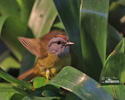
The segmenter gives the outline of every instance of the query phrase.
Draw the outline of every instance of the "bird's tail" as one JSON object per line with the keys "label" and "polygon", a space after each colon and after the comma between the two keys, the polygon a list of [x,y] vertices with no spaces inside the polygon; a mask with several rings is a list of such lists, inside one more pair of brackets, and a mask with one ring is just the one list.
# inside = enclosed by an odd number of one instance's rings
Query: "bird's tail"
{"label": "bird's tail", "polygon": [[34,68],[31,69],[18,76],[17,79],[22,80],[28,77],[28,75],[31,79],[34,75],[33,76]]}

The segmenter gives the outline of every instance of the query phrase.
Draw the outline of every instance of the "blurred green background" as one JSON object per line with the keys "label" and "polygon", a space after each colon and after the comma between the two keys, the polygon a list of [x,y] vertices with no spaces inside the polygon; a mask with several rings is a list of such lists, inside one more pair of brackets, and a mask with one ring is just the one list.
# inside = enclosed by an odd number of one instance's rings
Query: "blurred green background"
{"label": "blurred green background", "polygon": [[[125,38],[124,40],[125,32],[125,0],[29,0],[0,0],[0,69],[0,82],[0,100],[51,100],[55,99],[60,100],[99,100],[102,98],[101,100],[124,100],[124,95],[125,86],[124,88],[125,80],[124,78],[125,74]],[[64,30],[68,33],[69,39],[76,44],[71,48],[72,63],[71,64],[72,67],[65,67],[54,79],[50,81],[49,85],[53,85],[57,87],[49,87],[45,85],[46,83],[44,78],[36,78],[33,83],[35,88],[39,90],[32,91],[31,86],[28,82],[23,81],[19,81],[14,78],[15,77],[33,67],[36,57],[28,52],[19,42],[17,39],[19,36],[28,37],[40,38],[51,30]],[[111,83],[107,85],[102,84],[105,80],[109,79],[107,78],[116,79],[120,82],[116,85]],[[61,91],[59,87],[67,89],[65,90],[71,90],[65,95],[59,92]],[[79,81],[82,77],[84,72],[87,76],[87,81]],[[9,84],[5,83],[6,81],[18,85],[16,88]],[[69,73],[74,73],[75,80]],[[14,77],[9,77],[10,73]],[[6,98],[3,97],[7,94]],[[9,89],[5,89],[6,86]],[[55,92],[52,94],[53,90]],[[2,96],[3,90],[4,92]],[[33,98],[29,97],[33,96]]]}

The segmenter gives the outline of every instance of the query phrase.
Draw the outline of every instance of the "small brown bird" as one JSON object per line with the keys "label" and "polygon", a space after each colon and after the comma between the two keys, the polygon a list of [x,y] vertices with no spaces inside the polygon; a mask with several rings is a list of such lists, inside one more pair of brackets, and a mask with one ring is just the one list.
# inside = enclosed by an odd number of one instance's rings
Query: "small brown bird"
{"label": "small brown bird", "polygon": [[75,44],[71,42],[70,42],[66,33],[59,31],[52,31],[50,32],[41,38],[40,39],[30,38],[20,37],[18,38],[19,40],[25,48],[33,54],[37,56],[38,56],[38,58],[34,67],[18,77],[18,79],[22,80],[28,77],[31,79],[36,76],[42,76],[47,78],[47,80],[51,79],[56,73],[60,71],[61,68],[67,65],[70,65],[71,60],[70,55],[70,45]]}

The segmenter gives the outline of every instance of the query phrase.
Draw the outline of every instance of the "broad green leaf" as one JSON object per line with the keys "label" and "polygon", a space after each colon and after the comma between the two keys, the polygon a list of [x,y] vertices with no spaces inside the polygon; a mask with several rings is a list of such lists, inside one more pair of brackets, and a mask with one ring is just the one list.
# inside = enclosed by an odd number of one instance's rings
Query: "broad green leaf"
{"label": "broad green leaf", "polygon": [[11,85],[12,84],[4,83],[0,83],[0,100],[11,100],[9,99],[14,98],[12,97],[16,94],[23,96],[24,94],[24,97],[27,93],[24,91]]}
{"label": "broad green leaf", "polygon": [[81,34],[82,50],[82,54],[83,58],[86,68],[86,73],[92,77],[97,80],[99,79],[99,76],[105,60],[106,54],[106,50],[107,32],[108,11],[109,5],[109,0],[87,0],[83,1],[81,12]]}
{"label": "broad green leaf", "polygon": [[17,86],[27,89],[32,89],[32,85],[29,83],[24,81],[18,80],[7,73],[0,68],[0,77],[9,82]]}
{"label": "broad green leaf", "polygon": [[54,78],[47,84],[50,84],[61,87],[73,93],[83,100],[100,100],[101,97],[101,100],[113,100],[111,96],[105,91],[104,91],[98,83],[89,77],[85,74],[72,67],[66,66],[68,67],[64,67],[55,77],[56,78]]}
{"label": "broad green leaf", "polygon": [[107,55],[109,55],[114,49],[119,42],[120,42],[121,38],[120,34],[119,33],[113,26],[109,25],[108,26],[108,30],[107,43],[107,49],[106,47],[107,51]]}
{"label": "broad green leaf", "polygon": [[115,50],[110,54],[105,63],[104,67],[102,71],[101,77],[101,81],[105,81],[103,82],[104,84],[106,80],[110,80],[109,79],[112,81],[109,81],[109,84],[111,84],[111,82],[116,83],[123,83],[121,84],[125,83],[125,77],[124,79],[125,73],[125,39],[122,39],[120,43],[116,46]]}
{"label": "broad green leaf", "polygon": [[84,65],[83,63],[81,50],[80,33],[80,6],[81,0],[54,0],[55,5],[57,9],[60,19],[62,22],[68,34],[70,41],[74,42],[76,44],[72,46],[72,51],[71,49],[72,57],[72,64],[73,66],[77,67],[83,71],[84,70],[85,72],[86,68],[85,70]]}
{"label": "broad green leaf", "polygon": [[1,15],[10,16],[18,16],[19,19],[20,17],[20,8],[16,0],[10,1],[12,0],[0,0],[0,13]]}
{"label": "broad green leaf", "polygon": [[32,97],[34,96],[29,97],[27,96],[22,99],[23,100],[60,100],[60,97],[34,97],[36,96]]}
{"label": "broad green leaf", "polygon": [[2,30],[5,20],[6,22],[7,16],[0,16],[0,35]]}
{"label": "broad green leaf", "polygon": [[43,77],[37,77],[33,79],[33,87],[35,88],[39,88],[45,85],[46,85],[47,82],[45,78]]}
{"label": "broad green leaf", "polygon": [[34,34],[37,38],[42,36],[50,31],[51,27],[52,26],[55,19],[57,15],[57,12],[54,6],[53,1],[54,0],[36,0],[34,4],[33,9],[30,16],[29,22],[29,26]]}
{"label": "broad green leaf", "polygon": [[125,90],[125,86],[123,85],[106,85],[102,87],[107,91],[107,92],[113,96],[114,100],[124,100],[125,98],[124,92]]}

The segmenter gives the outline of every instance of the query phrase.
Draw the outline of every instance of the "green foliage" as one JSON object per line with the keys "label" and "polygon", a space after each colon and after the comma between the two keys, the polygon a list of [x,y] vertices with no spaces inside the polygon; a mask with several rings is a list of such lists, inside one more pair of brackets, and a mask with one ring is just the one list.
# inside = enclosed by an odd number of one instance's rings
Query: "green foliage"
{"label": "green foliage", "polygon": [[101,87],[98,83],[89,77],[85,74],[77,70],[72,67],[65,67],[65,68],[61,70],[61,71],[55,78],[51,80],[49,84],[53,84],[53,85],[61,87],[69,91],[70,91],[75,94],[80,98],[82,99],[80,100],[100,100],[101,97],[101,100],[112,100],[112,96],[111,98]]}
{"label": "green foliage", "polygon": [[[125,87],[124,89],[125,78],[124,80],[125,72],[125,39],[118,33],[123,33],[125,36],[125,4],[124,0],[110,0],[110,4],[108,0],[35,0],[18,0],[14,1],[6,0],[0,0],[0,37],[7,47],[3,52],[0,46],[1,51],[0,54],[0,78],[4,79],[7,83],[0,83],[0,100],[101,100],[120,100],[124,100],[125,96],[124,95]],[[19,68],[21,65],[20,73],[22,73],[33,67],[35,61],[35,57],[27,51],[24,48],[19,42],[17,38],[20,36],[29,37],[34,37],[38,38],[44,35],[48,32],[54,29],[65,30],[68,34],[70,40],[75,43],[71,50],[71,57],[72,59],[71,66],[67,66],[60,71],[53,79],[48,81],[42,77],[37,77],[32,80],[32,82],[21,81],[17,79],[5,72],[11,68]],[[112,85],[116,83],[110,83],[109,82],[117,82],[117,85]],[[107,81],[109,81],[108,85],[105,85]],[[98,82],[100,77],[100,83]],[[103,82],[105,84],[99,84]]]}
{"label": "green foliage", "polygon": [[125,39],[123,38],[120,43],[116,46],[115,50],[111,53],[111,56],[110,54],[106,61],[104,67],[102,71],[102,76],[100,77],[107,77],[113,79],[114,78],[119,79],[122,84],[125,83],[125,78],[124,80],[125,72]]}
{"label": "green foliage", "polygon": [[0,16],[0,35],[2,30],[3,25],[7,18],[7,16]]}
{"label": "green foliage", "polygon": [[33,10],[32,10],[29,22],[29,26],[33,32],[33,33],[37,38],[42,36],[49,32],[55,19],[57,15],[57,12],[55,6],[54,8],[54,4],[52,0],[43,0],[45,1],[41,0],[36,0],[33,7]]}
{"label": "green foliage", "polygon": [[123,85],[106,85],[108,86],[103,86],[103,87],[107,92],[113,96],[114,100],[124,100],[125,95],[124,97],[125,86]]}
{"label": "green foliage", "polygon": [[[89,0],[85,0],[87,1],[83,1],[83,6],[81,10],[81,32],[82,50],[83,60],[84,60],[86,67],[87,74],[94,78],[98,80],[99,78],[100,72],[103,66],[106,56],[106,49],[107,31],[107,25],[108,15],[109,1],[107,0],[96,1],[96,0],[93,1]],[[94,70],[95,68],[96,66],[96,70]],[[96,8],[95,6],[96,4]]]}
{"label": "green foliage", "polygon": [[47,82],[45,78],[43,77],[37,77],[33,79],[33,87],[35,88],[39,88],[45,85],[46,85]]}

